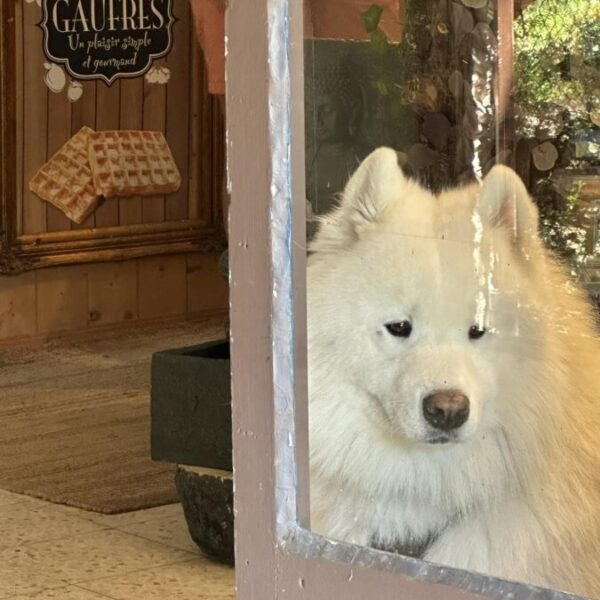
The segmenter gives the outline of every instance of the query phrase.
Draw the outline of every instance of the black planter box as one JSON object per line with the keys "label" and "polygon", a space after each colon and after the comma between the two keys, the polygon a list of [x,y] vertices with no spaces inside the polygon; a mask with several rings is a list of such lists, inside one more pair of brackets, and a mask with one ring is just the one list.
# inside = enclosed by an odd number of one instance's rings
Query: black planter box
{"label": "black planter box", "polygon": [[227,339],[196,346],[160,352],[153,354],[151,372],[151,450],[153,459],[180,464],[232,471],[232,439],[229,343]]}

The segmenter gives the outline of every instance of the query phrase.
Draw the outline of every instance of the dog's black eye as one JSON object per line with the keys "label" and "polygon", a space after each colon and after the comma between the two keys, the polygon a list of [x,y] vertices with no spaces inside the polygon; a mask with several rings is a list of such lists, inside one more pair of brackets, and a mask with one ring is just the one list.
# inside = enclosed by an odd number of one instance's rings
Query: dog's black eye
{"label": "dog's black eye", "polygon": [[486,329],[478,326],[474,325],[470,327],[469,332],[469,338],[473,340],[476,340],[481,338],[486,333]]}
{"label": "dog's black eye", "polygon": [[385,326],[390,334],[396,337],[409,337],[412,331],[412,324],[408,321],[400,321],[386,324]]}

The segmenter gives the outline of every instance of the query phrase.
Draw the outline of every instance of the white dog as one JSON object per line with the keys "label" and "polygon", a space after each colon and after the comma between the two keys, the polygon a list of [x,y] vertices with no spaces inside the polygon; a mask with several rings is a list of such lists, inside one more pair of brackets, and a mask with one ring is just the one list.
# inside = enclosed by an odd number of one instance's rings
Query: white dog
{"label": "white dog", "polygon": [[600,349],[590,305],[565,271],[543,247],[537,232],[538,213],[519,177],[507,167],[495,166],[482,183],[433,195],[402,175],[393,150],[382,148],[370,155],[352,176],[337,210],[324,218],[314,242],[308,268],[310,434],[313,529],[336,539],[409,553],[439,563],[600,598]]}

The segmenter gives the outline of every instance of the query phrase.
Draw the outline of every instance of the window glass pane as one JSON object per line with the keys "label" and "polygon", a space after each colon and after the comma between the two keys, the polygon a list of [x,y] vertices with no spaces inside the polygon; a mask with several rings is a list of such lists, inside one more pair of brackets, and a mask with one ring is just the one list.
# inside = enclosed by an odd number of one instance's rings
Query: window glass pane
{"label": "window glass pane", "polygon": [[391,0],[372,5],[358,0],[332,1],[307,5],[306,15],[308,39],[306,45],[306,92],[307,194],[316,213],[327,212],[358,162],[377,146],[386,145],[398,150],[399,161],[407,173],[417,177],[434,189],[468,180],[475,174],[479,175],[495,163],[496,121],[493,92],[494,76],[497,65],[497,13],[487,2],[469,2],[481,7],[473,10],[460,2],[429,2]]}
{"label": "window glass pane", "polygon": [[309,409],[311,466],[311,516],[313,529],[331,537],[517,580],[599,597],[600,454],[592,440],[600,436],[598,311],[600,307],[600,0],[359,0],[304,0],[305,52],[305,155],[308,268]]}

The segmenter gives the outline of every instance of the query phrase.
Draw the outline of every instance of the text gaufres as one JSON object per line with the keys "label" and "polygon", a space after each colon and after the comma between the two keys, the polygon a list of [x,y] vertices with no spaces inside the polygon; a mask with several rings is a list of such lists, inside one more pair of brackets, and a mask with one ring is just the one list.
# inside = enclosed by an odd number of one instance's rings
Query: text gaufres
{"label": "text gaufres", "polygon": [[43,18],[40,25],[44,32],[44,51],[49,61],[64,65],[69,74],[75,79],[101,79],[109,85],[119,77],[141,77],[151,66],[155,59],[166,56],[172,46],[172,28],[174,21],[172,10],[172,0],[42,0]]}
{"label": "text gaufres", "polygon": [[51,15],[52,23],[57,32],[66,33],[121,31],[149,31],[163,28],[165,24],[163,0],[57,0],[52,8]]}

